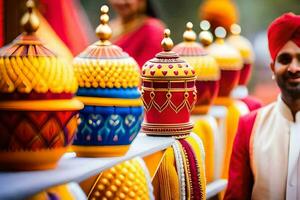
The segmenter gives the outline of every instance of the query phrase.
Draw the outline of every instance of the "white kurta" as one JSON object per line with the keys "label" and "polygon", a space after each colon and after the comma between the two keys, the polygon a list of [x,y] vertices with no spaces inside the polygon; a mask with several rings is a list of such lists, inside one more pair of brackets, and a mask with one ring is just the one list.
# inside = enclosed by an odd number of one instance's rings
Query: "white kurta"
{"label": "white kurta", "polygon": [[300,110],[296,115],[295,122],[288,106],[279,97],[276,103],[274,103],[258,111],[257,117],[255,121],[250,141],[250,154],[251,166],[254,176],[254,185],[252,195],[252,199],[257,200],[279,200],[288,199],[286,200],[300,199],[300,161],[299,157],[300,149]]}

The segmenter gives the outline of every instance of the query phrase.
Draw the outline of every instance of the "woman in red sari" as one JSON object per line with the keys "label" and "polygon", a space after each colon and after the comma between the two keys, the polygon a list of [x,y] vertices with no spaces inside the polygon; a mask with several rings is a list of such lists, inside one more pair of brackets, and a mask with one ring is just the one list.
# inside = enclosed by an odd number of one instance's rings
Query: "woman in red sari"
{"label": "woman in red sari", "polygon": [[155,56],[155,54],[161,51],[160,43],[163,38],[164,25],[160,20],[156,19],[157,16],[149,0],[108,0],[117,14],[117,17],[111,22],[111,26],[113,31],[112,41],[119,46],[137,61],[141,68],[145,62]]}

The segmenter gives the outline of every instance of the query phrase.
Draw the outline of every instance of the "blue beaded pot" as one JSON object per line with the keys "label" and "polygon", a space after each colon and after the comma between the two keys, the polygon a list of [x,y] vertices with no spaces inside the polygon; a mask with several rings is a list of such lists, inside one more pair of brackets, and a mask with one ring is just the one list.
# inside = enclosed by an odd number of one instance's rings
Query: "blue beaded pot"
{"label": "blue beaded pot", "polygon": [[77,94],[77,98],[84,103],[85,107],[80,113],[79,126],[72,148],[76,152],[78,156],[94,157],[113,156],[120,156],[125,154],[139,131],[143,120],[143,105],[138,88],[140,84],[140,77],[139,68],[135,60],[132,58],[119,47],[111,44],[108,40],[111,32],[102,32],[110,29],[107,24],[108,18],[107,9],[102,9],[101,24],[96,30],[97,35],[99,35],[100,40],[89,47],[76,57],[73,62],[75,75],[78,81],[79,88]]}
{"label": "blue beaded pot", "polygon": [[[89,106],[85,106],[84,110],[81,111],[79,116],[78,131],[75,137],[73,144],[77,146],[77,152],[79,153],[79,157],[82,153],[85,155],[89,154],[89,156],[98,156],[93,152],[101,152],[101,156],[122,155],[123,152],[128,150],[129,146],[137,135],[141,127],[141,124],[143,120],[143,107],[117,107]],[[118,148],[114,148],[117,144]]]}

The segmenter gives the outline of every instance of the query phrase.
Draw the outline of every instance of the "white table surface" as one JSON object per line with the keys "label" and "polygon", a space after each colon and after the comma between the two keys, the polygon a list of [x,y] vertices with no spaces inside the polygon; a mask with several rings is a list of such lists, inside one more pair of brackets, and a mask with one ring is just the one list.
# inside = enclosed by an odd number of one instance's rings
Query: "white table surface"
{"label": "white table surface", "polygon": [[164,149],[170,146],[175,140],[169,137],[151,137],[140,134],[134,141],[126,155],[121,157],[99,158],[80,158],[71,153],[66,154],[60,161],[57,168],[52,170],[21,172],[0,172],[0,200],[9,199],[24,199],[24,198],[35,194],[47,188],[69,182],[74,181],[79,182],[99,173],[104,170],[124,161],[131,159],[138,156],[143,157]]}

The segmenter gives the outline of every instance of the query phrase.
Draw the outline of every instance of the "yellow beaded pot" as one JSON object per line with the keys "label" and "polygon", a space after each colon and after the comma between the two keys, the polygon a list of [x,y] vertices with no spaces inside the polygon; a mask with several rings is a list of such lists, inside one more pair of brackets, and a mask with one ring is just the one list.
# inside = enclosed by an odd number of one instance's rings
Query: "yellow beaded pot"
{"label": "yellow beaded pot", "polygon": [[206,114],[214,100],[217,95],[219,88],[220,70],[216,61],[202,46],[202,45],[196,42],[196,33],[192,30],[193,24],[189,21],[186,26],[186,30],[183,35],[184,41],[180,43],[173,48],[173,51],[177,53],[192,66],[194,67],[197,77],[196,81],[197,97],[197,101],[194,108],[193,113],[196,114]]}
{"label": "yellow beaded pot", "polygon": [[114,167],[101,173],[93,184],[88,195],[88,199],[94,200],[99,199],[118,199],[137,200],[135,199],[147,200],[154,199],[153,194],[153,189],[151,183],[151,179],[149,173],[145,164],[142,159],[138,158],[133,159],[117,165]]}
{"label": "yellow beaded pot", "polygon": [[224,28],[220,27],[218,27],[215,32],[217,38],[215,42],[211,45],[208,48],[209,53],[215,58],[221,70],[220,88],[219,89],[218,97],[228,97],[233,88],[238,85],[240,75],[240,71],[243,65],[242,60],[242,58],[239,52],[233,47],[225,43],[224,39],[226,35],[226,32]]}
{"label": "yellow beaded pot", "polygon": [[234,23],[231,27],[231,34],[227,39],[226,41],[231,45],[237,49],[240,53],[243,59],[243,66],[241,70],[239,82],[239,85],[241,85],[245,86],[249,82],[251,74],[253,62],[254,62],[254,53],[253,48],[249,40],[246,38],[240,35],[241,29],[239,25],[235,24]]}
{"label": "yellow beaded pot", "polygon": [[77,99],[81,100],[86,106],[80,113],[79,125],[77,134],[74,141],[73,150],[80,156],[92,157],[105,156],[120,156],[125,154],[129,148],[129,146],[137,135],[140,129],[143,118],[143,109],[138,88],[139,84],[139,68],[135,60],[126,53],[119,47],[110,43],[111,30],[107,23],[109,19],[107,6],[101,6],[101,23],[96,30],[96,32],[100,40],[90,46],[74,59],[73,63],[76,77],[78,81],[79,87],[77,94]]}
{"label": "yellow beaded pot", "polygon": [[33,10],[33,1],[28,1],[27,4],[28,11],[22,19],[22,24],[25,31],[11,43],[4,47],[0,51],[0,136],[1,140],[0,145],[0,168],[12,170],[29,170],[54,168],[58,160],[66,150],[68,146],[72,143],[77,125],[77,111],[83,108],[83,104],[77,100],[72,98],[77,89],[77,83],[75,79],[72,67],[43,45],[39,38],[34,35],[39,25],[39,21]]}

